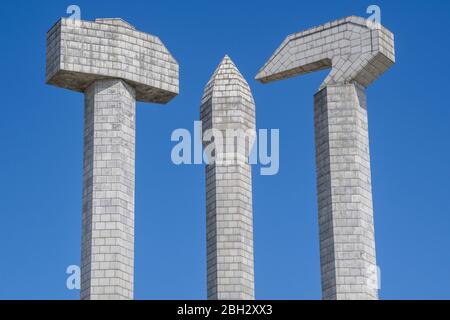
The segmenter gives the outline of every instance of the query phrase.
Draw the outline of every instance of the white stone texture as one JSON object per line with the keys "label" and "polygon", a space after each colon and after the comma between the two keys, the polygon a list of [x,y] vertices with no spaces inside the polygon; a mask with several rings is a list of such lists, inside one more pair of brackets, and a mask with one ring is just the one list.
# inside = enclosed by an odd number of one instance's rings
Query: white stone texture
{"label": "white stone texture", "polygon": [[[222,163],[207,164],[206,169],[207,270],[207,279],[208,299],[217,299],[221,300],[230,299],[254,299],[254,276],[252,188],[251,167],[248,162],[249,147],[237,148],[235,160]],[[229,57],[225,57],[206,86],[201,105],[201,118],[203,125],[203,132],[209,129],[220,130],[225,138],[227,129],[255,130],[255,104],[249,86]],[[231,144],[224,141],[224,148],[222,152],[230,155],[236,147],[235,143]],[[215,157],[220,157],[218,151]]]}
{"label": "white stone texture", "polygon": [[179,93],[179,69],[177,63],[158,37],[138,31],[128,23],[120,19],[98,19],[94,21],[73,20],[62,18],[47,32],[47,53],[46,80],[49,84],[77,91],[84,92],[91,83],[97,80],[116,78],[124,80],[136,89],[136,99],[139,101],[159,103],[166,103]]}
{"label": "white stone texture", "polygon": [[395,63],[394,37],[391,32],[379,24],[372,26],[371,21],[358,17],[353,16],[338,20],[288,36],[268,61],[257,74],[256,79],[265,83],[324,69],[333,68],[320,87],[322,88],[329,84],[357,82],[365,87],[369,85]]}

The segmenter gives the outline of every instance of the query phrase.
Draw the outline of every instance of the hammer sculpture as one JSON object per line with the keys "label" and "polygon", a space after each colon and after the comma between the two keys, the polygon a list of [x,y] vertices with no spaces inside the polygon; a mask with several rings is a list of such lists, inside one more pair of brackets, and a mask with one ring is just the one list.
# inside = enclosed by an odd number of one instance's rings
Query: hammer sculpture
{"label": "hammer sculpture", "polygon": [[135,176],[135,100],[144,102],[167,103],[178,94],[179,78],[178,64],[157,37],[138,31],[130,24],[120,19],[97,19],[93,22],[62,18],[47,32],[47,49],[46,82],[52,85],[84,93],[85,97],[82,234],[81,273],[81,299],[133,299],[134,253],[134,198]]}
{"label": "hammer sculpture", "polygon": [[261,82],[266,83],[329,68],[331,71],[315,95],[315,129],[317,185],[319,216],[322,293],[324,299],[378,299],[377,273],[374,232],[366,98],[365,89],[383,73],[394,64],[395,59],[393,34],[379,24],[362,18],[352,16],[288,36],[255,77]]}

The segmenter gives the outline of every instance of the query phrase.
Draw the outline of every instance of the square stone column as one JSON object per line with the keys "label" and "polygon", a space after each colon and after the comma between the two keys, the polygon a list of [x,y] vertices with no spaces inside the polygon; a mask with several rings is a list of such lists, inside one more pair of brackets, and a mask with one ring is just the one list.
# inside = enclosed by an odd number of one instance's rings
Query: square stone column
{"label": "square stone column", "polygon": [[85,92],[84,157],[83,190],[82,248],[81,267],[81,299],[133,299],[134,247],[134,201],[135,179],[135,90],[121,80],[96,80]]}
{"label": "square stone column", "polygon": [[327,85],[315,95],[315,123],[317,186],[319,213],[320,249],[323,299],[378,299],[377,278],[371,184],[367,110],[365,88],[357,84]]}
{"label": "square stone column", "polygon": [[[229,57],[226,55],[206,86],[201,108],[201,116],[204,134],[208,130],[213,130],[215,149],[215,161],[210,163],[206,166],[206,203],[207,279],[208,299],[232,300],[250,300],[254,298],[253,219],[251,166],[248,161],[249,152],[253,143],[255,132],[255,105],[249,86]],[[221,147],[216,133],[220,133],[223,139]],[[229,137],[236,132],[236,138]],[[205,151],[210,144],[206,142]]]}

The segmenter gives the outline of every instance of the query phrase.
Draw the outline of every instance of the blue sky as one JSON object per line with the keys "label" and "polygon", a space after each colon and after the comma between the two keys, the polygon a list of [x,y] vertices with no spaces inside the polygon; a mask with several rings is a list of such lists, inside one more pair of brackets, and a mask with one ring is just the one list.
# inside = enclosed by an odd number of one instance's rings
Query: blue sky
{"label": "blue sky", "polygon": [[256,102],[258,128],[280,128],[280,172],[274,176],[260,176],[258,166],[253,169],[256,297],[260,299],[320,299],[320,284],[313,116],[313,95],[326,75],[326,71],[263,86],[252,79],[286,35],[347,15],[366,16],[367,5],[378,4],[382,11],[382,23],[394,33],[396,38],[397,64],[367,90],[368,96],[377,256],[382,278],[380,297],[384,299],[450,299],[450,110],[449,99],[450,3],[445,1],[257,1],[4,1],[0,10],[2,114],[0,118],[1,155],[0,160],[0,216],[0,298],[51,299],[77,299],[79,292],[66,289],[66,267],[80,261],[83,119],[83,94],[45,85],[45,33],[66,11],[68,4],[79,4],[83,19],[90,20],[100,17],[121,17],[143,31],[159,36],[180,64],[180,95],[167,105],[137,104],[135,297],[139,299],[204,299],[206,295],[204,166],[175,166],[170,159],[172,131],[177,128],[193,129],[193,121],[199,119],[199,105],[204,86],[224,54],[228,54],[249,82]]}

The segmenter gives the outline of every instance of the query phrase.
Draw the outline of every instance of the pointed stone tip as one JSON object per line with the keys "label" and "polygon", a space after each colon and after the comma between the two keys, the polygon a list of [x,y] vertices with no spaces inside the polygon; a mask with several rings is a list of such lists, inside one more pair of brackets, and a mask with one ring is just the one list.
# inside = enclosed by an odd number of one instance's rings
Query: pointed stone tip
{"label": "pointed stone tip", "polygon": [[231,60],[228,54],[225,54],[222,60]]}
{"label": "pointed stone tip", "polygon": [[230,55],[225,54],[220,63],[219,64],[219,68],[222,65],[229,63],[233,64],[234,66],[234,64],[230,57],[228,56]]}
{"label": "pointed stone tip", "polygon": [[[238,84],[240,88],[241,93],[251,97],[251,93],[248,84],[245,79],[229,56],[226,53],[216,69],[205,87],[204,95],[203,96],[203,100],[207,97],[211,97],[215,88],[218,87],[231,85],[232,86]],[[223,88],[219,89],[222,90]]]}
{"label": "pointed stone tip", "polygon": [[210,80],[211,81],[215,79],[226,77],[229,78],[242,78],[243,80],[243,77],[232,60],[231,59],[227,54],[225,54],[212,76]]}

